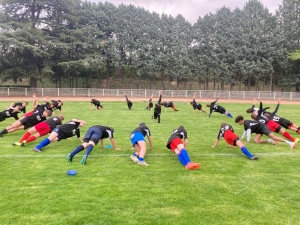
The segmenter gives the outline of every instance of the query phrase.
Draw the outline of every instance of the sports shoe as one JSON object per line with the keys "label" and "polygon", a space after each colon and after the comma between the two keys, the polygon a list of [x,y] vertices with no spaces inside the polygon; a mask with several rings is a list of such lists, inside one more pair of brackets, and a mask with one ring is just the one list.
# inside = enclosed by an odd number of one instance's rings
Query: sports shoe
{"label": "sports shoe", "polygon": [[144,161],[146,160],[140,161],[138,160],[137,164],[143,166],[148,166],[148,164]]}
{"label": "sports shoe", "polygon": [[83,156],[82,161],[81,159],[81,164],[84,165],[86,164],[87,156]]}
{"label": "sports shoe", "polygon": [[138,160],[137,156],[133,155],[131,155],[130,158],[133,162],[137,163],[138,161]]}
{"label": "sports shoe", "polygon": [[67,161],[70,162],[72,162],[73,158],[71,155],[68,155],[67,157]]}
{"label": "sports shoe", "polygon": [[13,142],[15,143],[12,143],[12,145],[17,146],[21,146],[21,143],[17,142]]}
{"label": "sports shoe", "polygon": [[294,149],[296,147],[296,143],[294,142],[292,142],[292,144],[290,146],[291,149]]}
{"label": "sports shoe", "polygon": [[294,144],[295,143],[299,142],[300,139],[299,138],[295,138]]}
{"label": "sports shoe", "polygon": [[196,163],[190,162],[184,167],[188,170],[196,170],[202,165],[200,163]]}
{"label": "sports shoe", "polygon": [[35,148],[32,149],[36,152],[42,152],[42,150],[35,147]]}
{"label": "sports shoe", "polygon": [[256,160],[260,157],[258,155],[254,155],[249,159],[254,160]]}
{"label": "sports shoe", "polygon": [[20,146],[23,147],[27,146],[26,145],[26,140],[24,140],[21,144]]}

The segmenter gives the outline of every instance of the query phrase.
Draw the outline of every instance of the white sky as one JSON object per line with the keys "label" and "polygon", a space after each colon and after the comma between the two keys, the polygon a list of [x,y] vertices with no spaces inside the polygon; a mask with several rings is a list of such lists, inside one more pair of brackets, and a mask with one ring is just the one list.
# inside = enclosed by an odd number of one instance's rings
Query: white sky
{"label": "white sky", "polygon": [[[191,23],[195,23],[200,16],[202,17],[210,12],[214,14],[216,10],[221,8],[225,6],[233,10],[238,7],[238,8],[242,9],[248,0],[87,0],[93,2],[104,2],[106,1],[118,5],[122,3],[127,5],[131,4],[135,6],[139,6],[151,12],[154,11],[160,14],[164,13],[169,15],[170,14],[175,17],[180,14]],[[273,14],[279,7],[277,6],[282,4],[282,0],[261,0],[261,3]]]}

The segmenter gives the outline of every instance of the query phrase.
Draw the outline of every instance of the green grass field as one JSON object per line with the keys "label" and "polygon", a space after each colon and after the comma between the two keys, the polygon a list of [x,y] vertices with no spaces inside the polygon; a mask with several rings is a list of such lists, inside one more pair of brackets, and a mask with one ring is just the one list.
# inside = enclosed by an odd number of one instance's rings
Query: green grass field
{"label": "green grass field", "polygon": [[[258,161],[252,161],[246,158],[237,147],[231,148],[223,139],[216,148],[212,148],[222,122],[226,122],[232,125],[239,136],[243,133],[243,127],[235,124],[233,119],[214,112],[211,117],[199,111],[194,116],[192,107],[188,103],[176,102],[175,104],[179,111],[174,113],[171,109],[161,115],[161,125],[151,118],[152,112],[145,110],[148,102],[134,102],[133,109],[128,111],[125,102],[102,102],[105,108],[98,111],[89,111],[89,102],[65,102],[63,108],[66,122],[75,117],[86,120],[88,124],[80,130],[82,138],[89,126],[100,124],[114,127],[116,144],[122,151],[95,147],[85,165],[81,165],[80,161],[84,151],[73,159],[73,163],[68,163],[65,156],[80,144],[76,137],[49,144],[42,153],[36,153],[31,149],[44,138],[39,139],[25,147],[12,146],[12,142],[18,141],[24,133],[24,130],[6,135],[0,139],[1,146],[0,159],[0,224],[120,224],[131,225],[150,224],[170,224],[174,225],[197,224],[299,224],[300,198],[299,192],[300,182],[300,145],[292,150],[285,144],[280,142],[278,146],[267,144],[258,145],[251,142],[246,145],[250,152],[261,155]],[[189,144],[187,149],[192,161],[202,163],[201,169],[195,171],[187,171],[179,162],[176,156],[165,147],[171,131],[182,124],[188,132]],[[154,150],[148,150],[145,159],[149,166],[145,167],[139,166],[132,162],[129,157],[132,152],[129,138],[131,131],[141,122],[145,122],[151,130],[154,146]],[[282,105],[279,110],[280,115],[300,125],[300,105]],[[249,118],[245,111],[251,105],[247,104],[221,103],[222,105],[235,116],[241,114]],[[10,118],[0,123],[1,130],[12,123],[14,119]],[[65,174],[70,169],[77,169],[77,174],[72,177]],[[11,102],[1,102],[0,106],[3,110]],[[300,136],[291,130],[290,132],[294,137]],[[109,140],[105,139],[105,144],[110,144]]]}

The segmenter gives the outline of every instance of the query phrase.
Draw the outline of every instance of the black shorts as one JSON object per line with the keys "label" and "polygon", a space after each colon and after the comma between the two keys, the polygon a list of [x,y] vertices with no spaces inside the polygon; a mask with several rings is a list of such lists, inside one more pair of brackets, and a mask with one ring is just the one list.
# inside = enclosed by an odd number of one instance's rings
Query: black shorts
{"label": "black shorts", "polygon": [[268,136],[272,133],[270,129],[266,126],[265,126],[261,128],[259,132],[256,133],[258,134],[262,134],[263,136],[263,134],[267,136]]}
{"label": "black shorts", "polygon": [[22,118],[19,122],[24,126],[24,130],[25,130],[29,128],[35,126],[31,124],[33,123],[30,122],[30,118],[29,117],[26,117]]}
{"label": "black shorts", "polygon": [[292,122],[286,119],[280,119],[278,122],[280,125],[286,129],[290,129],[289,128],[292,124]]}

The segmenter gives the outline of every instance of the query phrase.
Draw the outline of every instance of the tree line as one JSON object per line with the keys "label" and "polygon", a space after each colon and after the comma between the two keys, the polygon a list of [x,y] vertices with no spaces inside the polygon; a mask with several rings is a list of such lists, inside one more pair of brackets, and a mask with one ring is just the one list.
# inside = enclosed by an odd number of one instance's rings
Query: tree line
{"label": "tree line", "polygon": [[284,90],[300,90],[300,0],[283,0],[275,14],[270,13],[268,9],[258,0],[249,0],[242,9],[238,8],[232,10],[225,6],[198,19],[196,23],[192,24],[181,15],[174,16],[147,11],[143,8],[124,4],[116,6],[109,2],[101,3],[92,3],[87,1],[73,0],[0,0],[0,77],[3,81],[12,80],[16,83],[28,77],[30,87],[37,87],[38,81],[47,80],[54,83],[61,88],[65,82],[68,87],[78,87],[80,81],[85,80],[85,87],[108,88],[114,79],[120,79],[120,88],[124,87],[125,80],[129,80],[132,89],[134,80],[150,80],[154,89],[161,81],[161,87],[165,90],[165,81],[172,82],[177,85],[182,82],[185,89],[188,82],[192,81],[197,83],[200,89],[216,89],[216,85],[220,85],[220,89],[224,90],[226,85],[232,90],[235,86],[240,90],[245,86],[248,91],[254,85],[258,91],[265,85],[272,91],[276,84]]}

